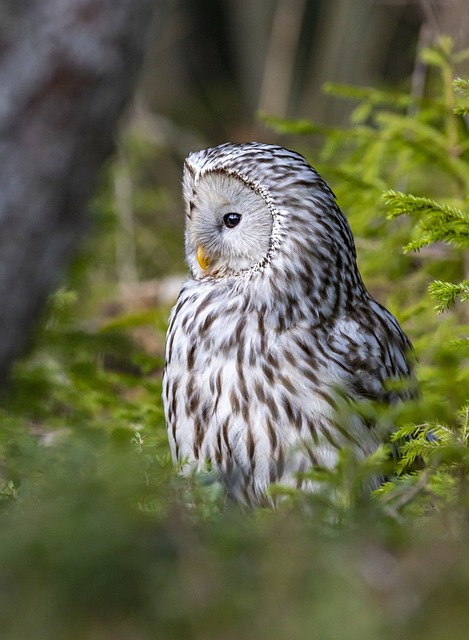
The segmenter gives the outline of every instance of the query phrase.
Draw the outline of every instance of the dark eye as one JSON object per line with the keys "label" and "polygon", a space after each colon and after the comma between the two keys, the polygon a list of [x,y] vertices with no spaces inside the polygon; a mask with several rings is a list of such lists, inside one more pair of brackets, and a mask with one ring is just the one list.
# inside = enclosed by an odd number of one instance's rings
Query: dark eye
{"label": "dark eye", "polygon": [[240,214],[232,212],[224,215],[223,220],[224,223],[226,227],[231,229],[238,225],[241,219],[241,214]]}

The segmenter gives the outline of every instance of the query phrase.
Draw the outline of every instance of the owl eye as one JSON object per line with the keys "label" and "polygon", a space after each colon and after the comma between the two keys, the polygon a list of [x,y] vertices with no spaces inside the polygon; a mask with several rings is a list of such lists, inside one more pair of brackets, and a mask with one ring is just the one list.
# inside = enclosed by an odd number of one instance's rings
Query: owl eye
{"label": "owl eye", "polygon": [[226,227],[231,229],[238,225],[241,219],[241,214],[240,214],[232,212],[225,214],[223,217],[223,221]]}

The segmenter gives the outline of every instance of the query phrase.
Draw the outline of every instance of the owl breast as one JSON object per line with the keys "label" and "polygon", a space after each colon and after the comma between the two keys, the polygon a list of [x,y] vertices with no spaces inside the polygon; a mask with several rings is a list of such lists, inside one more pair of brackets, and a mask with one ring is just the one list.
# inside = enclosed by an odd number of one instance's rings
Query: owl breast
{"label": "owl breast", "polygon": [[343,431],[337,429],[333,419],[336,403],[333,395],[342,375],[314,347],[310,339],[311,329],[306,321],[298,323],[289,329],[279,328],[279,319],[263,303],[253,304],[252,299],[262,300],[261,291],[255,296],[256,278],[230,286],[225,283],[190,281],[184,286],[171,318],[167,342],[166,366],[163,388],[165,409],[172,455],[185,471],[204,469],[208,465],[217,471],[228,492],[235,500],[251,504],[264,504],[268,485],[275,482],[311,488],[311,483],[299,479],[298,475],[313,466],[330,467],[336,462],[339,449],[346,445],[355,446],[359,456],[370,453],[376,445],[375,437],[359,421]]}

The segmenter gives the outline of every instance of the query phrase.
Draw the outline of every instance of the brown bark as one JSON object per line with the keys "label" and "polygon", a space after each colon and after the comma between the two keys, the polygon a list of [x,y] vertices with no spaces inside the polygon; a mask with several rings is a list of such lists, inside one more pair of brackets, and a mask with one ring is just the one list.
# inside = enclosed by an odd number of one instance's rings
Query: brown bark
{"label": "brown bark", "polygon": [[112,151],[116,124],[128,100],[141,64],[146,32],[155,0],[38,0],[24,3],[23,16],[14,15],[15,37],[0,33],[0,379],[5,376],[13,360],[25,347],[33,325],[48,295],[57,284],[86,229],[86,202],[95,189],[99,168]]}

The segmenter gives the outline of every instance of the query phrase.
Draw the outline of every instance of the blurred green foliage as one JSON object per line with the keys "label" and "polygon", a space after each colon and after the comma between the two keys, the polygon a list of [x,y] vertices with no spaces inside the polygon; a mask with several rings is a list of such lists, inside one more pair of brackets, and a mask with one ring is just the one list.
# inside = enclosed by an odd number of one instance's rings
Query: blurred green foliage
{"label": "blurred green foliage", "polygon": [[[127,305],[119,300],[114,245],[122,220],[116,212],[115,174],[123,165],[110,169],[95,204],[96,237],[72,269],[67,285],[52,296],[30,354],[15,365],[9,388],[3,391],[0,413],[0,628],[3,639],[108,639],[193,638],[197,640],[228,638],[351,640],[458,639],[465,636],[469,622],[469,556],[466,542],[469,505],[467,279],[469,152],[467,125],[469,82],[453,79],[456,64],[469,52],[454,53],[447,38],[423,54],[434,70],[424,98],[353,87],[327,87],[328,92],[358,102],[348,129],[329,129],[305,122],[269,121],[284,133],[319,134],[325,139],[320,155],[312,162],[333,186],[354,230],[363,278],[373,293],[396,313],[415,343],[422,399],[408,406],[387,408],[363,406],[356,409],[373,413],[383,426],[396,425],[391,444],[400,448],[401,457],[393,462],[388,445],[360,464],[344,449],[336,469],[314,472],[321,489],[312,495],[272,488],[281,498],[278,509],[249,512],[225,501],[222,491],[209,475],[190,478],[175,477],[168,450],[160,396],[163,339],[169,306]],[[131,141],[127,164],[137,219],[135,241],[147,257],[153,253],[143,220],[166,200],[144,182],[147,148]],[[156,270],[137,250],[137,272],[165,273],[165,259]],[[364,487],[382,473],[388,480],[370,496]]]}

